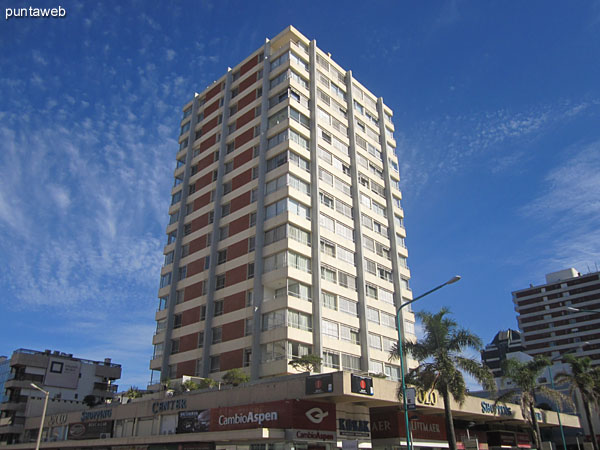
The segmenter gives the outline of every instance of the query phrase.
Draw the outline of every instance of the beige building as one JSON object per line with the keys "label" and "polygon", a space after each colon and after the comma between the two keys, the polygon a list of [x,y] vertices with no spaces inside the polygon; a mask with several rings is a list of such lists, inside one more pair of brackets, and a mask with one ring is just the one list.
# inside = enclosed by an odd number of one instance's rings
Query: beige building
{"label": "beige building", "polygon": [[[89,396],[88,401],[103,403],[114,396],[118,387],[114,382],[121,377],[121,365],[112,363],[109,357],[103,361],[94,361],[76,358],[71,354],[51,350],[40,351],[19,349],[14,351],[8,362],[10,371],[4,385],[3,399],[0,405],[0,445],[20,441],[26,419],[35,415],[34,405],[41,398],[45,398],[45,394],[33,387],[32,383],[49,393],[48,413],[85,408],[84,399]],[[39,409],[37,415],[42,414]]]}
{"label": "beige building", "polygon": [[[293,372],[288,362],[293,358],[313,353],[323,358],[323,372],[342,370],[386,375],[391,379],[399,378],[399,365],[388,362],[388,352],[397,339],[395,320],[396,308],[411,297],[398,168],[391,109],[321,49],[291,26],[256,50],[184,106],[164,251],[165,259],[161,274],[153,358],[150,363],[154,382],[187,375],[217,378],[231,368],[244,368],[254,380]],[[414,335],[414,315],[407,308],[402,319],[402,333],[409,338]]]}

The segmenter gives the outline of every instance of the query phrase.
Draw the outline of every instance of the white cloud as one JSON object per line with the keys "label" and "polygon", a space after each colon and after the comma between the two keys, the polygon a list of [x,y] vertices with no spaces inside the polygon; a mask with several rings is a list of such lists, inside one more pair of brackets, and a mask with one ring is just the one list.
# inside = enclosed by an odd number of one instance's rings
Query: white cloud
{"label": "white cloud", "polygon": [[166,52],[166,57],[167,61],[171,61],[176,57],[176,53],[175,50],[171,49],[167,49]]}

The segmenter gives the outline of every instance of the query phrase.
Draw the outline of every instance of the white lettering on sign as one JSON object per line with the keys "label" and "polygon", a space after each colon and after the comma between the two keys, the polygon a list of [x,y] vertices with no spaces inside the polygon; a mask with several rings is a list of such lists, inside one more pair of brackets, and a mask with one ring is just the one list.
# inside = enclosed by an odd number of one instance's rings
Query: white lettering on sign
{"label": "white lettering on sign", "polygon": [[237,414],[237,413],[233,416],[225,416],[223,415],[219,416],[218,421],[219,425],[223,426],[226,425],[241,424],[254,423],[262,424],[263,422],[267,422],[274,421],[278,420],[278,413],[274,411],[263,413],[255,413],[251,411],[247,414]]}

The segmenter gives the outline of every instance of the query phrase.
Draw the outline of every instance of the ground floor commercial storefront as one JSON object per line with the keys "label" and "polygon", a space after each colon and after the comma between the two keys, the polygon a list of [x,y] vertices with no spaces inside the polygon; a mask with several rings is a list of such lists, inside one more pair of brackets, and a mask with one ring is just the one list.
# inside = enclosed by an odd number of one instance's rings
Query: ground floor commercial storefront
{"label": "ground floor commercial storefront", "polygon": [[[383,379],[358,376],[345,372],[317,375],[304,374],[261,381],[234,388],[174,393],[162,391],[122,404],[102,405],[82,411],[62,412],[54,415],[50,409],[45,419],[41,449],[127,450],[332,450],[339,447],[349,450],[363,448],[394,449],[406,446],[406,430],[403,412],[396,398],[397,383]],[[494,407],[485,400],[469,396],[462,405],[452,405],[459,448],[467,450],[493,450],[497,448],[531,449],[531,443],[520,408],[516,405]],[[448,448],[442,402],[434,392],[417,395],[415,409],[410,412],[410,425],[415,450]],[[21,443],[6,447],[15,450],[34,449],[41,416],[27,418]],[[542,428],[558,425],[556,415],[538,412]],[[561,415],[564,427],[580,427],[576,416]]]}

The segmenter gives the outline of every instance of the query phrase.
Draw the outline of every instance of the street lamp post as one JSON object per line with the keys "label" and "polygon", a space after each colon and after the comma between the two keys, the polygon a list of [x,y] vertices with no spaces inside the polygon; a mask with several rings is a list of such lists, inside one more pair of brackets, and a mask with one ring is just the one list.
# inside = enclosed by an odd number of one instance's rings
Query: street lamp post
{"label": "street lamp post", "polygon": [[[551,383],[552,390],[555,390],[555,386],[554,384],[553,377],[551,369],[552,363],[561,359],[562,359],[563,355],[575,352],[582,348],[585,343],[581,343],[577,348],[569,350],[561,355],[555,357],[550,360],[551,364],[548,367],[548,372]],[[563,450],[567,450],[566,440],[560,414],[561,412],[560,408],[560,404],[557,403],[557,414],[561,436],[563,446]]]}
{"label": "street lamp post", "polygon": [[45,418],[47,407],[49,395],[50,393],[47,391],[36,385],[33,381],[30,385],[35,389],[45,394],[45,399],[43,409],[40,426],[39,428],[36,446],[36,450],[39,450],[40,446],[43,429]]}
{"label": "street lamp post", "polygon": [[406,432],[406,441],[408,450],[412,450],[412,440],[410,431],[406,392],[405,371],[403,349],[403,345],[401,321],[401,313],[403,308],[438,290],[447,285],[452,284],[460,280],[462,278],[457,275],[448,281],[401,305],[397,310],[396,317],[396,322],[398,337],[398,348],[401,367],[401,382],[402,390]]}

